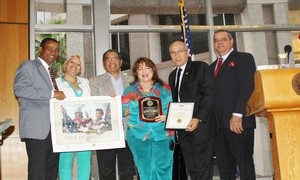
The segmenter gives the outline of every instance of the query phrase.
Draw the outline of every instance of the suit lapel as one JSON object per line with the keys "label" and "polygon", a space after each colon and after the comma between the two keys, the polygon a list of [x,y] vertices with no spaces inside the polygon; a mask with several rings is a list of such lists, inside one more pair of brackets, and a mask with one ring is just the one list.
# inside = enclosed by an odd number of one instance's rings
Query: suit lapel
{"label": "suit lapel", "polygon": [[111,77],[110,77],[109,73],[106,72],[105,75],[104,82],[101,82],[104,84],[101,84],[107,86],[108,90],[108,92],[115,92],[113,85],[111,81]]}
{"label": "suit lapel", "polygon": [[[234,57],[237,51],[233,50],[229,55],[225,61],[223,63],[220,69],[219,70],[218,75],[215,77],[217,78],[219,74],[222,74],[222,72],[224,68],[224,67],[228,66],[228,64],[233,61],[234,61]],[[216,64],[216,62],[214,66],[215,68]]]}
{"label": "suit lapel", "polygon": [[181,88],[185,82],[187,78],[191,68],[191,63],[190,59],[187,63],[185,70],[183,73],[184,73],[182,77],[180,85],[180,90]]}
{"label": "suit lapel", "polygon": [[38,70],[42,75],[42,76],[48,85],[52,90],[53,86],[48,73],[47,71],[42,64],[39,59],[35,59],[34,61],[36,65]]}
{"label": "suit lapel", "polygon": [[223,65],[225,66],[229,66],[227,65],[234,60],[234,57],[236,53],[235,49],[234,51],[231,52],[224,63],[222,66],[223,68]]}
{"label": "suit lapel", "polygon": [[172,71],[170,75],[170,80],[169,84],[173,90],[175,87],[175,78],[176,80],[175,76],[176,78],[176,73],[177,69],[176,69]]}

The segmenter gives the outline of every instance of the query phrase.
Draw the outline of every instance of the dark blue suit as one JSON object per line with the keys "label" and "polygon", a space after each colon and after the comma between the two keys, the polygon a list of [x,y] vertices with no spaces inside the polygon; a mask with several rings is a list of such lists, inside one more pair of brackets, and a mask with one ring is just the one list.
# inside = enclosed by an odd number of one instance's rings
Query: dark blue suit
{"label": "dark blue suit", "polygon": [[[256,125],[254,116],[246,116],[246,112],[247,102],[254,88],[254,75],[256,68],[253,56],[251,54],[247,53],[238,52],[234,50],[229,55],[222,65],[217,75],[214,80],[214,86],[215,98],[214,103],[215,113],[217,120],[219,132],[215,139],[215,153],[217,158],[221,179],[235,179],[235,170],[236,164],[239,166],[241,178],[244,179],[255,179],[255,173],[253,161],[254,131]],[[231,131],[230,130],[230,120],[233,113],[238,113],[243,115],[242,124],[244,130],[242,134],[237,134]],[[211,74],[213,74],[216,66],[217,60],[210,65]]]}

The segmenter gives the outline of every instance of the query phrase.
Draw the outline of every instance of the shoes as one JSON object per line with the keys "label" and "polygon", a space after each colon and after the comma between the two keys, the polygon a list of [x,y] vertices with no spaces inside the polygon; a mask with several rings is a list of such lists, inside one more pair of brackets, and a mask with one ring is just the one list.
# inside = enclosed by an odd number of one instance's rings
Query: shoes
{"label": "shoes", "polygon": [[0,123],[0,135],[1,135],[3,131],[4,131],[10,127],[12,123],[12,119],[6,119],[5,121],[1,122]]}

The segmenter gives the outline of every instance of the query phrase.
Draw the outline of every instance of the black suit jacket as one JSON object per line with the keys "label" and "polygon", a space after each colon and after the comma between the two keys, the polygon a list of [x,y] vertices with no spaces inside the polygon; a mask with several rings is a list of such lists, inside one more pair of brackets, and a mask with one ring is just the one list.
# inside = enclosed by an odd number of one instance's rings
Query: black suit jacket
{"label": "black suit jacket", "polygon": [[[197,129],[192,132],[187,132],[184,130],[179,130],[179,140],[186,136],[193,137],[196,142],[202,142],[206,140],[206,139],[215,135],[215,123],[212,117],[211,119],[212,114],[213,100],[213,78],[209,70],[209,67],[207,63],[200,61],[192,61],[188,60],[181,82],[179,93],[180,101],[183,102],[194,102],[193,118],[197,118],[202,121],[199,125]],[[170,73],[169,78],[169,83],[171,87],[173,99],[174,99],[176,69]]]}
{"label": "black suit jacket", "polygon": [[[252,93],[254,89],[254,74],[256,70],[256,67],[254,59],[252,55],[248,53],[238,52],[235,49],[227,58],[220,68],[217,76],[215,77],[214,82],[215,100],[214,104],[215,108],[215,112],[218,122],[219,127],[225,128],[229,128],[229,121],[233,113],[238,113],[243,114],[242,124],[244,128],[255,128],[256,124],[254,115],[246,117],[245,113],[248,100]],[[217,61],[214,61],[210,66],[210,70],[212,75],[216,66]]]}

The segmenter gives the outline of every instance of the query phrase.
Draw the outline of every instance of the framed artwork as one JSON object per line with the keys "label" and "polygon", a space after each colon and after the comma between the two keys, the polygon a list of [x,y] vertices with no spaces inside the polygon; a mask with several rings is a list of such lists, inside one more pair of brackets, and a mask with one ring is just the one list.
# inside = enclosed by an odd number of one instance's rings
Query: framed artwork
{"label": "framed artwork", "polygon": [[51,130],[53,149],[54,152],[80,151],[89,150],[96,150],[120,148],[125,147],[124,133],[122,121],[122,109],[121,96],[112,97],[108,96],[91,96],[89,97],[77,97],[67,98],[61,101],[54,99],[50,99],[50,108]]}

